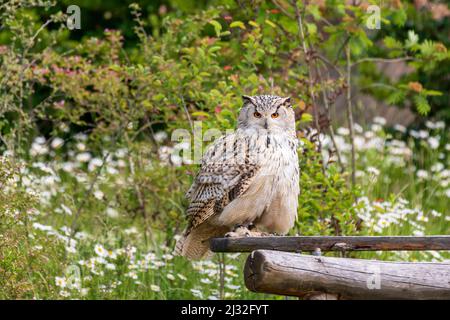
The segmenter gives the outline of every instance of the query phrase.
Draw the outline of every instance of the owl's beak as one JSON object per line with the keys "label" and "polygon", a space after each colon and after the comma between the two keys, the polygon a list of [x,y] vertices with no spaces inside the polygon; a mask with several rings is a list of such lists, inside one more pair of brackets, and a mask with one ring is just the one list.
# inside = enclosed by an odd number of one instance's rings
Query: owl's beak
{"label": "owl's beak", "polygon": [[269,120],[265,119],[264,126],[265,129],[268,129],[268,121]]}

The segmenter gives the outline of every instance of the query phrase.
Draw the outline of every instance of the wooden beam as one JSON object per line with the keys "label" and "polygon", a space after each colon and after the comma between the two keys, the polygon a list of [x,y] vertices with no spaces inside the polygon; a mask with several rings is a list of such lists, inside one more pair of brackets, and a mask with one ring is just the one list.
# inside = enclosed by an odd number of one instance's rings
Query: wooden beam
{"label": "wooden beam", "polygon": [[435,263],[421,262],[417,263],[399,262],[389,262],[370,260],[328,257],[323,257],[265,250],[257,250],[248,256],[244,270],[245,284],[250,291],[295,296],[304,298],[310,296],[321,296],[344,299],[450,299],[450,263]]}
{"label": "wooden beam", "polygon": [[270,236],[266,237],[219,238],[211,239],[210,244],[211,250],[215,252],[249,252],[260,249],[294,252],[309,251],[314,251],[317,247],[324,251],[370,251],[417,250],[450,250],[450,236],[351,236]]}

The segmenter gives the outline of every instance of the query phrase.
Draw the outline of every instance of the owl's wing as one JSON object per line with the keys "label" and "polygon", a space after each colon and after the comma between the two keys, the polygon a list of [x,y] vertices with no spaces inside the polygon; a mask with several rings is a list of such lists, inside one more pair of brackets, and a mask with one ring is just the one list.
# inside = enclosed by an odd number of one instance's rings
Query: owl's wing
{"label": "owl's wing", "polygon": [[213,215],[222,211],[223,207],[236,198],[245,193],[259,169],[258,164],[251,161],[248,152],[248,139],[242,139],[236,144],[237,138],[232,134],[218,139],[208,150],[203,157],[201,168],[186,196],[191,201],[186,213],[189,218],[189,229],[195,228]]}

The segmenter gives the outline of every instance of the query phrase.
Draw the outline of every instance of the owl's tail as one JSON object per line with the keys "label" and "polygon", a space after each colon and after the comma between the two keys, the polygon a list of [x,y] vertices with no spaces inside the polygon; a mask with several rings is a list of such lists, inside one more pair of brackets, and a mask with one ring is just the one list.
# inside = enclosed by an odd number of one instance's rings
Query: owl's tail
{"label": "owl's tail", "polygon": [[177,242],[175,246],[174,254],[179,255],[185,257],[190,260],[197,260],[201,259],[206,258],[213,253],[209,250],[209,239],[216,237],[223,236],[229,229],[225,227],[215,226],[208,223],[204,223],[194,228],[187,231]]}

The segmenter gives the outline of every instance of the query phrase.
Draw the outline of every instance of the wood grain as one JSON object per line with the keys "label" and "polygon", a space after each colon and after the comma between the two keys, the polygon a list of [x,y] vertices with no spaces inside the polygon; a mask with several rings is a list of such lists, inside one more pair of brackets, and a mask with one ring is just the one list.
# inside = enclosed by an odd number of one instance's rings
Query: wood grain
{"label": "wood grain", "polygon": [[282,236],[230,238],[215,238],[210,240],[210,247],[213,252],[251,252],[255,250],[262,249],[292,252],[313,251],[318,247],[323,251],[366,251],[421,250],[450,250],[450,236],[441,236],[340,236]]}
{"label": "wood grain", "polygon": [[328,257],[323,257],[265,250],[257,250],[248,256],[244,271],[246,287],[251,291],[302,297],[316,296],[346,299],[450,299],[450,263],[427,263],[389,262],[370,260]]}

